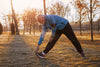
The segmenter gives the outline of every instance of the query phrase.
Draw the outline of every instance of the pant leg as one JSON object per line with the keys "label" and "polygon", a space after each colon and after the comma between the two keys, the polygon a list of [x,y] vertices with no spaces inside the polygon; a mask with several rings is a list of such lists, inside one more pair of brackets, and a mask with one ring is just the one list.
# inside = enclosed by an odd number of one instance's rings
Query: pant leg
{"label": "pant leg", "polygon": [[68,23],[64,29],[63,32],[71,41],[79,53],[82,53],[83,51],[81,46],[74,33],[69,23]]}
{"label": "pant leg", "polygon": [[49,52],[54,46],[57,41],[61,35],[62,33],[58,30],[57,29],[54,39],[53,38],[52,42],[48,42],[48,43],[44,51],[43,51],[45,54]]}

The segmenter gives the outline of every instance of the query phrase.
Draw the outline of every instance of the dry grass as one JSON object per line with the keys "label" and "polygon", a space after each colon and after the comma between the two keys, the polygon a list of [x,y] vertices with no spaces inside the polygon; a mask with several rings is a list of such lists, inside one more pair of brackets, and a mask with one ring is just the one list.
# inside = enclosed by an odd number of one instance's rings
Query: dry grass
{"label": "dry grass", "polygon": [[[90,41],[91,37],[90,39],[90,34],[84,34],[81,36],[78,34],[76,34],[78,39],[79,40],[86,55],[86,57],[90,60],[82,60],[81,56],[79,54],[76,50],[71,42],[70,42],[63,34],[57,42],[52,50],[47,54],[45,59],[40,59],[36,56],[35,55],[34,53],[39,39],[39,35],[36,36],[32,35],[12,35],[14,36],[8,35],[0,35],[0,66],[5,67],[10,67],[8,66],[17,67],[24,67],[22,66],[31,67],[99,67],[100,65],[100,34],[95,34],[94,37],[94,41],[92,42]],[[47,33],[43,42],[41,46],[40,47],[40,51],[43,51],[45,48],[49,40],[49,38],[51,34],[49,33]]]}

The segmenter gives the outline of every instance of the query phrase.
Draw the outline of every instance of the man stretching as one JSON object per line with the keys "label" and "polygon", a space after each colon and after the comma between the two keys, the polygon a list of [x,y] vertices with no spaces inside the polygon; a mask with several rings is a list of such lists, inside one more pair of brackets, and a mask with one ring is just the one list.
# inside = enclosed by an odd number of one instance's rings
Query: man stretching
{"label": "man stretching", "polygon": [[[61,35],[62,34],[63,34],[67,37],[68,37],[70,41],[71,39],[71,41],[77,50],[84,59],[85,57],[85,56],[81,46],[74,33],[68,21],[69,20],[65,20],[67,19],[61,17],[57,15],[38,15],[37,18],[40,23],[44,25],[43,26],[42,32],[40,38],[38,42],[38,45],[36,49],[36,55],[41,58],[44,58],[45,57],[45,53],[46,55],[53,47]],[[44,38],[45,34],[47,30],[47,29],[51,29],[52,30],[52,34],[46,47],[44,51],[42,52],[38,52],[39,48],[39,47],[41,44]]]}

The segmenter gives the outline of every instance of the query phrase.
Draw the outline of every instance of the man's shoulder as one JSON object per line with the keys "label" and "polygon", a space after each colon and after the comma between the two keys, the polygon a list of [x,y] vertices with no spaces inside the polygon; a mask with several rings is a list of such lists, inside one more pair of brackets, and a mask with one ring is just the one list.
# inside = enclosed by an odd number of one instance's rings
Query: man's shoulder
{"label": "man's shoulder", "polygon": [[57,17],[56,16],[58,15],[47,15],[49,20],[50,19]]}

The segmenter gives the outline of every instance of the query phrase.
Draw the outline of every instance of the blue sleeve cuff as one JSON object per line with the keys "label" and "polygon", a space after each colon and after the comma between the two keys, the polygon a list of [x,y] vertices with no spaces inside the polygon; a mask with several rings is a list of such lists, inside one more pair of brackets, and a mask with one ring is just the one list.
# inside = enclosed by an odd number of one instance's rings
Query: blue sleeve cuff
{"label": "blue sleeve cuff", "polygon": [[43,40],[43,38],[41,36],[38,42],[38,45],[42,45],[41,44]]}

